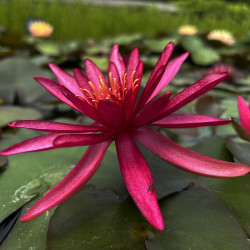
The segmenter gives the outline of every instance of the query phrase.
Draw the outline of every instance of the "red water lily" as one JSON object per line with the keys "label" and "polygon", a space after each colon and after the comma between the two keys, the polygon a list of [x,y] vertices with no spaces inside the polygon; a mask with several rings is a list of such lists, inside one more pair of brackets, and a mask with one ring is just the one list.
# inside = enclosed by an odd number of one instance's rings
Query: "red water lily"
{"label": "red water lily", "polygon": [[238,96],[238,109],[240,122],[243,128],[249,133],[250,133],[250,101],[248,106],[247,104],[241,96]]}
{"label": "red water lily", "polygon": [[116,45],[111,50],[107,81],[96,65],[90,60],[85,61],[86,76],[78,69],[74,69],[74,77],[52,64],[50,66],[58,80],[59,84],[51,80],[40,77],[34,77],[37,81],[55,96],[78,111],[94,120],[93,125],[76,125],[45,121],[17,121],[9,124],[15,128],[24,128],[42,131],[49,133],[16,144],[1,152],[2,156],[25,152],[47,150],[63,147],[82,146],[90,145],[82,158],[69,174],[32,207],[21,219],[22,222],[32,220],[49,209],[63,202],[79,190],[93,175],[98,168],[111,142],[115,141],[117,154],[122,175],[127,188],[138,208],[151,225],[161,230],[165,227],[158,204],[152,176],[148,165],[134,141],[138,141],[162,159],[183,170],[204,176],[221,177],[230,177],[244,175],[250,171],[250,167],[240,164],[226,162],[205,156],[183,147],[173,142],[154,129],[155,125],[165,128],[185,128],[227,124],[229,121],[207,116],[190,114],[172,114],[183,106],[210,90],[225,78],[228,74],[216,74],[205,77],[182,91],[170,99],[171,92],[167,92],[159,97],[155,98],[160,92],[173,78],[189,53],[185,53],[170,61],[174,48],[173,43],[169,43],[162,53],[152,72],[142,93],[138,99],[138,94],[142,76],[143,64],[140,60],[137,47],[132,50],[125,65]]}

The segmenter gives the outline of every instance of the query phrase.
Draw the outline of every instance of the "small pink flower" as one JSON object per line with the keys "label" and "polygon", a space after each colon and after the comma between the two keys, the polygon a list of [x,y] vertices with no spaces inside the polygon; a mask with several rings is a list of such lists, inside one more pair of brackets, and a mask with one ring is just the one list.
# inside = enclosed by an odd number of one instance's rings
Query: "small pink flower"
{"label": "small pink flower", "polygon": [[59,84],[51,80],[40,77],[34,77],[37,81],[55,96],[67,104],[95,121],[92,125],[76,125],[45,121],[18,121],[8,124],[14,128],[24,128],[42,131],[49,133],[16,144],[2,151],[1,155],[8,155],[25,152],[47,150],[63,147],[83,146],[90,145],[81,159],[71,172],[41,199],[21,218],[22,223],[31,220],[64,201],[81,189],[94,174],[98,168],[111,142],[115,141],[118,158],[122,175],[127,188],[138,208],[151,225],[160,230],[164,229],[164,223],[158,204],[151,171],[143,156],[133,140],[138,141],[162,159],[183,170],[200,175],[215,177],[230,177],[244,175],[250,171],[250,167],[245,165],[222,161],[208,157],[185,148],[171,141],[156,130],[153,126],[159,126],[165,128],[185,128],[226,124],[230,122],[219,118],[190,114],[175,114],[173,113],[211,89],[224,79],[228,74],[216,74],[205,77],[182,91],[170,99],[171,92],[167,92],[159,97],[157,96],[168,84],[177,73],[181,65],[189,53],[185,53],[170,61],[174,47],[173,43],[169,43],[164,50],[155,66],[140,97],[138,98],[139,87],[142,80],[143,64],[140,60],[137,48],[133,49],[129,56],[125,65],[116,45],[111,50],[107,81],[96,65],[90,60],[85,60],[85,67],[86,75],[76,68],[72,76],[51,63],[50,67],[58,79]]}
{"label": "small pink flower", "polygon": [[240,122],[243,128],[249,133],[250,133],[250,101],[248,106],[247,104],[241,96],[238,96],[238,109]]}
{"label": "small pink flower", "polygon": [[237,77],[239,76],[239,72],[238,72],[230,65],[221,64],[217,64],[202,73],[205,76],[213,74],[228,73],[228,76],[226,78],[227,81],[232,81]]}

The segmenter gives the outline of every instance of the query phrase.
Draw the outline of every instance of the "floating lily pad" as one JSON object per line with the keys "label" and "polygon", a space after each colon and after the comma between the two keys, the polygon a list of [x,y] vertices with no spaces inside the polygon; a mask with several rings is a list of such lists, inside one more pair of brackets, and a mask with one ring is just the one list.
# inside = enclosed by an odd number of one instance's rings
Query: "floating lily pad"
{"label": "floating lily pad", "polygon": [[250,144],[248,143],[237,143],[231,139],[230,138],[226,138],[225,143],[227,147],[232,154],[238,161],[242,163],[250,166],[250,159],[249,155],[250,149]]}
{"label": "floating lily pad", "polygon": [[12,57],[10,58],[4,59],[0,61],[0,76],[1,80],[0,89],[0,97],[5,103],[9,104],[13,104],[14,102],[25,103],[31,103],[35,101],[39,97],[47,91],[34,80],[33,79],[34,76],[42,76],[50,79],[51,74],[43,70],[34,64],[30,62],[30,60],[20,57]]}
{"label": "floating lily pad", "polygon": [[59,44],[58,44],[51,42],[40,42],[36,44],[35,48],[42,54],[49,56],[56,56],[60,55],[60,48]]}
{"label": "floating lily pad", "polygon": [[219,61],[220,60],[220,56],[215,50],[208,48],[203,48],[199,50],[194,51],[196,52],[191,53],[191,57],[194,62],[195,63],[199,65],[206,66],[210,65]]}
{"label": "floating lily pad", "polygon": [[163,37],[165,38],[151,39],[145,39],[143,42],[147,48],[148,49],[153,52],[160,53],[161,53],[168,43],[172,41],[175,45],[176,46],[178,41],[176,37]]}
{"label": "floating lily pad", "polygon": [[143,249],[144,240],[140,235],[140,226],[138,229],[138,222],[142,221],[142,225],[147,224],[144,220],[137,210],[137,209],[130,199],[123,201],[119,198],[119,196],[110,190],[95,190],[93,186],[86,186],[75,195],[58,207],[51,219],[48,234],[48,239],[47,243],[49,249],[71,249],[74,244],[74,249],[103,249],[107,248],[122,249]]}
{"label": "floating lily pad", "polygon": [[0,127],[3,127],[8,125],[8,123],[9,123],[16,120],[32,120],[41,119],[42,115],[41,112],[33,108],[29,108],[17,106],[9,106],[5,105],[7,106],[0,106],[0,118],[1,116],[0,123]]}
{"label": "floating lily pad", "polygon": [[166,199],[161,204],[161,208],[166,224],[166,229],[153,235],[146,240],[146,248],[152,250],[167,249],[165,250],[180,249],[186,250],[191,249],[201,249],[205,250],[216,249],[228,249],[236,250],[240,249],[245,250],[249,249],[249,244],[247,240],[247,236],[234,216],[214,194],[200,187],[194,187]]}
{"label": "floating lily pad", "polygon": [[107,46],[112,46],[113,44],[128,45],[142,38],[142,35],[137,33],[133,33],[135,34],[127,34],[121,35],[114,37],[110,38],[106,38],[102,40],[102,43]]}

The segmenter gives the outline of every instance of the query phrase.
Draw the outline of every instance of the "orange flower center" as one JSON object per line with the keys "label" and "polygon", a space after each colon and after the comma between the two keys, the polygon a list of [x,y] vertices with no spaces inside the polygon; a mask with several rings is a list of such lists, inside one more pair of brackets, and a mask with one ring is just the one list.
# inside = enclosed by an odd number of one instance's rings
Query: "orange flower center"
{"label": "orange flower center", "polygon": [[[79,89],[83,92],[84,97],[77,95],[77,96],[83,100],[88,100],[89,104],[97,108],[98,102],[101,100],[109,100],[114,102],[122,106],[123,103],[126,96],[128,92],[128,86],[126,81],[126,77],[127,73],[123,73],[122,76],[121,84],[118,84],[116,78],[112,78],[112,72],[110,72],[109,75],[109,80],[110,86],[107,85],[103,80],[101,76],[99,76],[99,80],[100,84],[97,89],[91,81],[88,82],[92,90],[93,91],[90,91],[86,89]],[[130,82],[130,89],[132,89],[133,97],[134,97],[135,90],[139,87],[137,83],[138,79],[134,79],[134,76],[136,72],[135,70],[131,75]]]}

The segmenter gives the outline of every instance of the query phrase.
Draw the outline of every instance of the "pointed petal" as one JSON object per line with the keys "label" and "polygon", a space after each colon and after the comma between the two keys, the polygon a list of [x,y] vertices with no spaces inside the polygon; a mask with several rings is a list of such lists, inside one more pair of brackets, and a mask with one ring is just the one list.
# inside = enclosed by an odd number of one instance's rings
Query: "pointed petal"
{"label": "pointed petal", "polygon": [[58,136],[64,134],[56,133],[50,133],[52,134],[47,134],[32,138],[21,142],[11,146],[8,148],[0,152],[1,155],[10,155],[14,154],[27,152],[40,151],[54,149],[55,147],[53,144],[54,139]]}
{"label": "pointed petal", "polygon": [[108,85],[107,84],[106,80],[104,76],[100,70],[96,65],[95,63],[88,59],[86,59],[84,63],[85,70],[89,80],[89,82],[90,80],[99,92],[100,78],[101,78],[106,85]]}
{"label": "pointed petal", "polygon": [[226,73],[222,73],[224,74],[215,74],[207,76],[203,78],[197,82],[186,88],[180,92],[172,98],[170,100],[167,106],[162,110],[162,114],[157,118],[160,119],[174,112],[187,104],[202,95],[210,90],[225,79],[226,78],[228,74]]}
{"label": "pointed petal", "polygon": [[89,91],[93,92],[93,91],[89,84],[88,85],[89,80],[88,79],[82,71],[76,68],[73,71],[75,79],[78,84],[80,88],[85,89],[87,89]]}
{"label": "pointed petal", "polygon": [[87,150],[82,158],[69,174],[52,189],[32,207],[21,217],[21,222],[26,222],[32,220],[51,208],[61,203],[73,195],[83,187],[94,174],[98,168],[110,144],[110,140],[96,145],[90,146]]}
{"label": "pointed petal", "polygon": [[[120,87],[121,87],[121,79],[118,71],[116,65],[112,62],[109,63],[108,72],[108,76],[109,76],[111,72],[111,77],[112,79],[111,78],[112,82],[115,78],[117,86]],[[111,83],[108,84],[111,86]]]}
{"label": "pointed petal", "polygon": [[164,224],[157,200],[153,179],[148,165],[130,135],[126,134],[121,134],[116,140],[116,148],[121,171],[124,181],[129,192],[134,201],[144,217],[148,220],[151,225],[160,230],[164,229]]}
{"label": "pointed petal", "polygon": [[148,99],[151,95],[157,86],[161,79],[165,69],[165,66],[161,66],[157,71],[155,74],[153,79],[149,82],[146,85],[135,108],[134,114],[135,113],[136,115],[144,106],[147,102]]}
{"label": "pointed petal", "polygon": [[63,86],[62,87],[62,91],[65,96],[79,109],[81,113],[89,117],[99,123],[105,125],[105,122],[101,119],[99,114],[95,108],[87,103],[87,101],[85,101],[76,96],[69,90]]}
{"label": "pointed petal", "polygon": [[174,49],[174,44],[175,43],[172,42],[168,43],[166,47],[164,49],[155,66],[148,80],[149,83],[155,76],[156,71],[157,72],[160,67],[166,65],[170,59],[173,53]]}
{"label": "pointed petal", "polygon": [[60,85],[53,81],[52,80],[41,77],[34,77],[34,79],[50,92],[52,94],[57,98],[68,105],[80,112],[78,108],[70,101],[68,100],[62,92],[61,89],[61,85]]}
{"label": "pointed petal", "polygon": [[147,102],[147,103],[151,101],[159,92],[167,86],[174,77],[176,75],[185,59],[188,57],[188,53],[185,53],[183,54],[169,62],[159,83],[150,97]]}
{"label": "pointed petal", "polygon": [[117,104],[114,102],[107,100],[100,100],[98,104],[98,111],[102,119],[112,127],[119,128],[123,125],[124,121],[123,116],[123,111],[121,107]]}
{"label": "pointed petal", "polygon": [[79,86],[75,80],[74,77],[57,66],[57,65],[50,63],[49,66],[51,70],[52,70],[60,84],[71,90],[75,95],[77,95],[81,94],[81,92],[79,88]]}
{"label": "pointed petal", "polygon": [[67,134],[60,136],[57,137],[53,142],[54,146],[59,147],[65,147],[84,146],[91,145],[100,143],[104,141],[112,139],[112,137],[111,136],[107,134],[102,133],[100,134]]}
{"label": "pointed petal", "polygon": [[55,122],[48,121],[32,120],[20,120],[22,121],[17,121],[10,123],[9,124],[10,127],[15,128],[23,128],[36,130],[46,132],[68,132],[66,133],[72,132],[76,133],[89,132],[99,132],[103,131],[104,128],[100,126],[94,125],[80,125],[70,124]]}
{"label": "pointed petal", "polygon": [[167,128],[189,128],[207,126],[214,126],[228,124],[232,122],[229,120],[225,120],[215,117],[207,116],[203,115],[189,114],[173,114],[164,118],[153,123],[155,125],[156,125]]}
{"label": "pointed petal", "polygon": [[250,110],[243,98],[239,96],[238,99],[238,109],[240,122],[242,126],[246,129],[249,134],[250,132]]}
{"label": "pointed petal", "polygon": [[119,48],[117,44],[115,44],[112,48],[111,50],[110,57],[109,61],[114,63],[119,73],[120,79],[120,81],[122,81],[122,77],[125,72],[125,67],[122,57],[119,52]]}
{"label": "pointed petal", "polygon": [[145,108],[135,119],[134,125],[137,127],[143,126],[145,124],[149,124],[154,118],[158,116],[160,111],[161,111],[162,107],[165,107],[167,104],[169,100],[171,94],[172,93],[168,91],[162,96],[158,98],[151,103],[146,106]]}
{"label": "pointed petal", "polygon": [[140,61],[139,52],[137,47],[133,49],[130,54],[128,60],[126,71],[127,75],[126,76],[126,80],[127,88],[130,89],[131,87],[131,78],[134,71],[136,71],[138,65]]}
{"label": "pointed petal", "polygon": [[146,127],[138,129],[133,135],[134,138],[154,153],[164,160],[173,165],[185,171],[205,176],[216,177],[233,177],[240,176],[246,174],[250,171],[250,167],[246,165],[242,164],[235,163],[214,159],[204,155],[200,154],[189,149],[183,147],[173,142],[152,128],[144,126]]}

